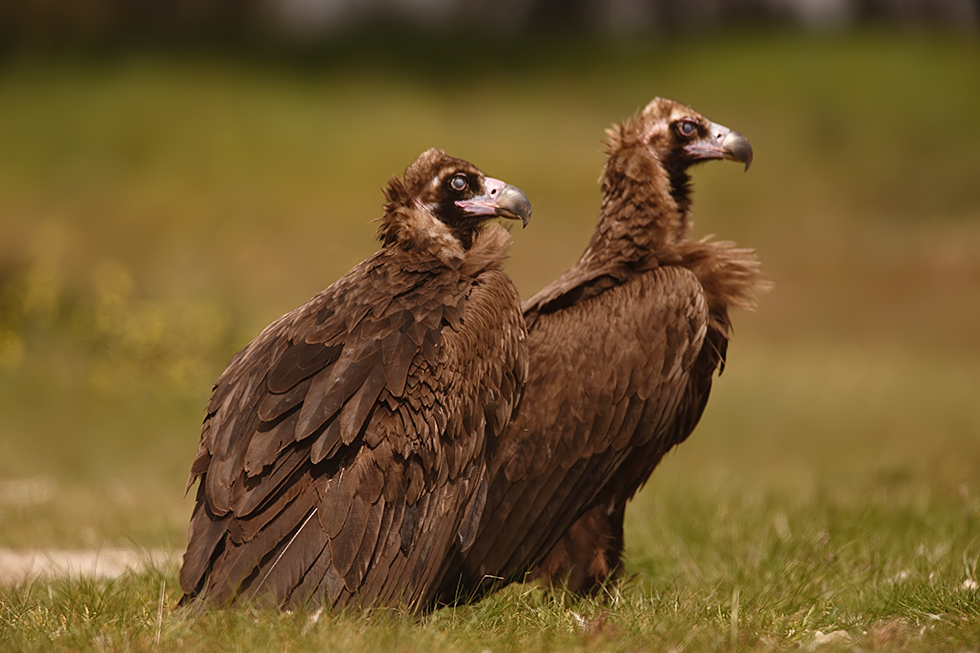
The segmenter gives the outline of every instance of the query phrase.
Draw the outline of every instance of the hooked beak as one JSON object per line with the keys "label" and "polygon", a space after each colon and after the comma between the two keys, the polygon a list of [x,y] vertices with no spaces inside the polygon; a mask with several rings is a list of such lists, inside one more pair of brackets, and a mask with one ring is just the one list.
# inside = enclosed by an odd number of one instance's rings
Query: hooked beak
{"label": "hooked beak", "polygon": [[712,122],[709,127],[709,134],[703,138],[692,142],[684,148],[695,161],[714,159],[725,159],[744,163],[746,171],[751,164],[753,157],[753,151],[750,143],[744,136],[726,127]]}
{"label": "hooked beak", "polygon": [[485,194],[465,200],[456,201],[455,204],[469,216],[494,216],[509,219],[520,219],[525,228],[529,222],[531,214],[531,204],[528,198],[520,189],[499,180],[487,177],[484,182]]}

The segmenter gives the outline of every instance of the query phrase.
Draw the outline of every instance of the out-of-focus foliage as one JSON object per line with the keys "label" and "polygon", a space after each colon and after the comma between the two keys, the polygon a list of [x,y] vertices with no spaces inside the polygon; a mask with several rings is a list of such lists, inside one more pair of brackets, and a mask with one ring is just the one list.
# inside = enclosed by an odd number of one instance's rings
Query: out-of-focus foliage
{"label": "out-of-focus foliage", "polygon": [[962,30],[976,29],[980,13],[975,0],[250,0],[51,0],[44,1],[0,0],[0,44],[15,49],[61,49],[65,47],[136,43],[149,39],[172,43],[218,38],[241,44],[316,45],[338,33],[354,29],[367,32],[380,25],[434,29],[445,35],[510,35],[561,32],[624,34],[654,34],[666,32],[691,32],[709,27],[765,22],[795,25],[817,30],[834,29],[861,22],[914,23],[940,24]]}
{"label": "out-of-focus foliage", "polygon": [[0,0],[0,42],[9,48],[54,49],[83,45],[97,45],[118,42],[131,42],[148,37],[178,42],[182,39],[219,36],[230,37],[244,35],[249,26],[258,23],[258,0],[79,0],[55,0],[41,1],[19,0]]}
{"label": "out-of-focus foliage", "polygon": [[[54,251],[41,254],[27,266],[13,269],[4,279],[0,299],[0,368],[15,372],[24,366],[26,351],[45,357],[45,350],[55,347],[63,365],[77,365],[85,369],[80,379],[108,393],[128,384],[164,384],[178,391],[192,387],[215,373],[214,360],[225,355],[242,336],[235,332],[227,307],[192,297],[139,298],[135,294],[134,282],[128,269],[118,261],[109,260],[96,263],[89,282],[80,286],[67,284],[58,267]],[[51,241],[43,239],[51,234],[41,233],[43,247],[58,247]]]}

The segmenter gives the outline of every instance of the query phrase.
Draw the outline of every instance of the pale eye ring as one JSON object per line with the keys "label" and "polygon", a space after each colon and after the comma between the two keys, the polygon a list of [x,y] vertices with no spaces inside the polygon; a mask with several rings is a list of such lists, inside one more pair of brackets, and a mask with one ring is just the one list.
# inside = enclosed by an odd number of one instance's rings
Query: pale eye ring
{"label": "pale eye ring", "polygon": [[449,180],[449,185],[452,190],[456,192],[460,192],[465,191],[468,185],[468,181],[465,175],[461,174],[457,174]]}
{"label": "pale eye ring", "polygon": [[681,137],[689,138],[695,135],[697,131],[695,123],[688,120],[684,120],[677,123],[676,130]]}

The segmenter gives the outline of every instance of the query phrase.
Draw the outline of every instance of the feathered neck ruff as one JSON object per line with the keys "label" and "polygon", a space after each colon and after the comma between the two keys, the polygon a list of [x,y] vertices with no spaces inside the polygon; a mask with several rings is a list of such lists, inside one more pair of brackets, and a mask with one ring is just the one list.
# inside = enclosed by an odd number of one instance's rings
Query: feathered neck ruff
{"label": "feathered neck ruff", "polygon": [[638,115],[623,124],[618,124],[607,130],[605,149],[607,156],[600,179],[603,196],[597,227],[587,251],[598,257],[615,258],[628,262],[638,262],[691,236],[692,224],[689,218],[690,200],[690,178],[685,166],[674,164],[651,149]]}

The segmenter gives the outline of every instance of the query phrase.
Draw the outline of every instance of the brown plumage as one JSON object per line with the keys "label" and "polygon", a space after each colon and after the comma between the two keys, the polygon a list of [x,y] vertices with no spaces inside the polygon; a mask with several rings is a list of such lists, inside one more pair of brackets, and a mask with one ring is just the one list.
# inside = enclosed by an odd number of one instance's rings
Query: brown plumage
{"label": "brown plumage", "polygon": [[730,331],[729,308],[750,306],[762,285],[754,252],[727,242],[691,239],[689,165],[710,159],[731,159],[750,164],[753,151],[743,136],[711,122],[688,107],[665,99],[656,99],[629,120],[608,130],[607,159],[601,179],[603,198],[597,226],[585,253],[571,269],[522,305],[529,332],[530,373],[520,416],[505,430],[491,464],[488,497],[475,544],[457,562],[459,574],[448,575],[443,595],[471,595],[493,585],[522,579],[528,573],[583,593],[595,590],[621,568],[624,505],[644,483],[665,453],[690,435],[705,408],[714,372],[723,366]]}
{"label": "brown plumage", "polygon": [[214,387],[187,488],[200,478],[180,579],[185,602],[196,597],[219,605],[239,599],[268,605],[401,606],[415,611],[430,606],[445,569],[450,545],[465,550],[472,542],[485,499],[487,438],[499,436],[519,404],[527,372],[526,333],[515,286],[500,268],[511,241],[505,229],[486,220],[495,216],[529,219],[531,205],[518,189],[486,177],[469,163],[429,149],[388,186],[379,236],[384,246],[306,304],[277,319],[234,357]]}

